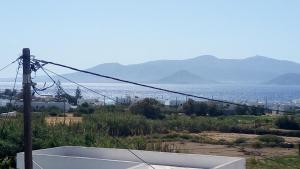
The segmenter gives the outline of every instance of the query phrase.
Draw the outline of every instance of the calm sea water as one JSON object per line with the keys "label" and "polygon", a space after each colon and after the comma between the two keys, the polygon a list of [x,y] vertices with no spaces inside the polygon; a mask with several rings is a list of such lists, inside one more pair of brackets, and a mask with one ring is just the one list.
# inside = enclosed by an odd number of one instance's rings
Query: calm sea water
{"label": "calm sea water", "polygon": [[[154,86],[163,88],[197,95],[212,98],[233,101],[265,101],[266,99],[270,102],[288,102],[292,100],[300,98],[300,86],[282,86],[274,85],[240,84],[226,84],[204,85],[166,84],[150,84]],[[185,97],[178,95],[137,86],[119,83],[84,83],[81,85],[84,85],[110,97],[121,97],[130,96],[147,97],[151,97],[161,99],[187,99]],[[73,94],[77,86],[69,83],[61,83],[67,93]],[[85,89],[81,88],[83,96],[87,98],[102,98],[102,97]],[[0,91],[7,88],[11,89],[14,83],[0,82]],[[43,94],[55,94],[55,88],[43,92]],[[17,83],[16,89],[21,89],[21,83]],[[44,84],[38,84],[39,87],[43,87]]]}

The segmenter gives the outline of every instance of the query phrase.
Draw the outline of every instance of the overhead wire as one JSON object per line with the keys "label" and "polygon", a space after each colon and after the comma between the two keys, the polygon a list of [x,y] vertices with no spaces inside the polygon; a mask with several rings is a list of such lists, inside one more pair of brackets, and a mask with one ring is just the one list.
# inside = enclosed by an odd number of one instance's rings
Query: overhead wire
{"label": "overhead wire", "polygon": [[[43,64],[45,65],[49,64],[53,65],[69,69],[80,72],[88,74],[93,75],[100,77],[117,81],[135,85],[153,89],[171,93],[175,94],[184,95],[184,96],[196,98],[210,101],[215,102],[233,105],[250,108],[261,109],[271,111],[279,111],[267,108],[254,106],[236,103],[227,101],[204,97],[186,93],[162,88],[148,85],[140,83],[122,79],[110,76],[100,74],[84,70],[61,64],[47,61],[34,59],[37,62],[45,63]],[[71,81],[61,75],[54,73],[49,70],[48,71],[50,72],[61,77],[62,77],[70,82],[74,83],[74,81]],[[288,111],[282,111],[280,112],[291,113]],[[137,156],[135,156],[141,160],[144,160],[142,159],[141,159]],[[269,160],[273,160],[274,159],[268,158]],[[132,151],[130,152],[133,154],[134,154]],[[152,168],[154,167],[150,165]],[[120,141],[118,140],[117,140],[118,142]],[[129,149],[128,149],[129,151],[131,150]]]}
{"label": "overhead wire", "polygon": [[0,69],[0,72],[7,68],[11,65],[18,61],[20,58],[19,56],[18,58],[5,66]]}
{"label": "overhead wire", "polygon": [[57,76],[58,76],[63,79],[72,83],[76,84],[76,85],[81,87],[92,92],[97,94],[105,98],[107,98],[115,102],[116,103],[120,103],[119,101],[113,98],[99,92],[93,89],[87,87],[68,78],[61,75],[57,73],[54,73],[56,72],[50,70],[46,68],[44,68],[45,70]]}
{"label": "overhead wire", "polygon": [[[18,68],[17,66],[16,75],[14,81],[13,87],[11,92],[10,101],[10,106],[12,101],[12,100],[16,86],[16,83],[18,78],[19,72],[21,65],[21,61],[19,58]],[[16,105],[16,100],[15,103]]]}
{"label": "overhead wire", "polygon": [[[187,93],[162,88],[144,84],[127,80],[122,79],[110,76],[92,72],[85,70],[80,69],[65,65],[49,61],[34,59],[38,64],[39,62],[45,64],[42,66],[44,66],[48,64],[65,68],[79,72],[96,76],[100,77],[117,81],[121,82],[135,85],[143,87],[161,91],[175,94],[182,95],[188,97],[206,100],[213,102],[214,102],[233,105],[237,106],[250,108],[257,109],[265,110],[270,111],[279,111],[277,110],[276,110],[268,108],[255,106],[237,103],[224,100],[220,100],[212,98],[205,97]],[[289,111],[280,110],[280,112],[288,113],[292,113]]]}
{"label": "overhead wire", "polygon": [[[52,71],[47,69],[42,66],[40,66],[40,68],[53,82],[65,92],[60,85],[58,85],[56,81],[55,81],[53,77],[51,77],[47,71],[48,71],[68,81],[82,87],[86,89],[102,96],[104,96],[116,102],[117,104],[117,100],[114,99],[100,93],[83,85],[80,84],[67,78]],[[129,151],[129,152],[143,163],[152,168],[153,169],[155,169],[155,167],[150,164],[144,160],[144,159],[139,156],[134,152],[133,151],[133,150],[127,148],[126,150]],[[116,138],[117,137],[112,136],[113,139],[121,145],[125,147],[127,146],[121,142],[121,141]]]}

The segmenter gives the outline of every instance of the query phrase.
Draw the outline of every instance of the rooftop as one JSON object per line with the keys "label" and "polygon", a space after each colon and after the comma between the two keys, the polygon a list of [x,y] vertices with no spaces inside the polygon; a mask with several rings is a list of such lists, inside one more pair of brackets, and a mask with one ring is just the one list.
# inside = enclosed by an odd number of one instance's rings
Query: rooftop
{"label": "rooftop", "polygon": [[[142,151],[138,150],[131,150],[136,154],[152,166],[147,165],[142,162],[126,149],[99,148],[71,146],[63,146],[65,147],[60,147],[38,150],[33,151],[34,169],[106,169],[152,169],[152,167],[156,169],[245,169],[245,159],[236,157],[215,156],[194,154],[169,153],[161,152]],[[24,157],[23,153],[17,153],[17,168],[24,169]]]}

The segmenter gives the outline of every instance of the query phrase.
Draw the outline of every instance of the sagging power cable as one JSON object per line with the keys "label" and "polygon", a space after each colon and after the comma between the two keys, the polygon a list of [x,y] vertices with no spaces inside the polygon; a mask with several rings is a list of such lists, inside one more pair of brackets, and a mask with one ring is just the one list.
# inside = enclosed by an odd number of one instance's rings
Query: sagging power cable
{"label": "sagging power cable", "polygon": [[[279,111],[277,110],[271,109],[263,107],[254,106],[243,104],[232,102],[224,100],[220,100],[206,97],[196,95],[167,89],[162,88],[144,84],[127,80],[122,79],[110,76],[92,72],[85,70],[80,69],[65,65],[53,62],[42,60],[34,59],[35,62],[39,64],[42,63],[43,63],[44,66],[48,64],[56,66],[65,68],[79,72],[96,76],[121,82],[135,85],[143,87],[152,89],[166,92],[176,94],[194,98],[206,100],[214,102],[232,105],[243,107],[258,109],[261,109],[269,111]],[[279,112],[290,113],[289,111],[281,111]]]}

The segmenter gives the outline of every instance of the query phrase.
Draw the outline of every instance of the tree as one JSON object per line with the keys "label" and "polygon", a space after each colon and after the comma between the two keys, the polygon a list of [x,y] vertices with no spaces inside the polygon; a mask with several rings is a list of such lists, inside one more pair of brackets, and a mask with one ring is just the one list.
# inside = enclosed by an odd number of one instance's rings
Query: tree
{"label": "tree", "polygon": [[61,82],[58,80],[56,83],[56,93],[55,97],[57,101],[61,101],[64,97],[63,98],[64,94],[64,91],[62,87],[61,86]]}
{"label": "tree", "polygon": [[187,115],[191,115],[194,114],[194,109],[195,101],[191,99],[188,100],[188,101],[184,103],[182,108],[184,113]]}
{"label": "tree", "polygon": [[282,116],[284,117],[280,117],[275,121],[275,125],[279,128],[283,129],[296,130],[300,129],[300,123],[299,125],[293,116],[288,117],[290,116]]}
{"label": "tree", "polygon": [[208,108],[208,112],[209,116],[219,116],[223,115],[223,113],[218,107],[215,103],[210,103],[212,104],[209,104]]}
{"label": "tree", "polygon": [[209,108],[207,104],[207,103],[202,102],[198,102],[195,106],[194,109],[195,109],[194,111],[197,116],[206,116],[208,113]]}
{"label": "tree", "polygon": [[146,98],[142,100],[137,102],[130,106],[130,111],[134,113],[143,115],[147,118],[154,119],[160,119],[164,117],[162,114],[161,108],[164,106],[156,100],[151,98]]}
{"label": "tree", "polygon": [[243,106],[237,105],[239,106],[236,106],[235,110],[235,114],[238,115],[246,115],[248,111],[248,107],[245,106],[247,105]]}
{"label": "tree", "polygon": [[255,116],[260,115],[264,115],[265,114],[264,111],[265,111],[264,107],[260,106],[256,106],[258,107],[251,107],[250,110],[250,114],[253,115],[257,115]]}
{"label": "tree", "polygon": [[7,96],[15,96],[17,92],[14,88],[13,92],[11,89],[5,89],[4,93],[3,94]]}
{"label": "tree", "polygon": [[190,99],[185,103],[183,105],[183,110],[186,115],[190,115],[194,114],[198,116],[206,116],[208,112],[208,107],[207,103],[203,102],[198,102],[191,99]]}
{"label": "tree", "polygon": [[81,91],[79,87],[78,86],[75,92],[76,106],[79,98],[80,100],[82,97]]}
{"label": "tree", "polygon": [[83,114],[91,114],[95,112],[95,108],[90,105],[89,104],[85,102],[86,103],[84,103],[81,105],[77,107],[78,112],[82,113]]}

